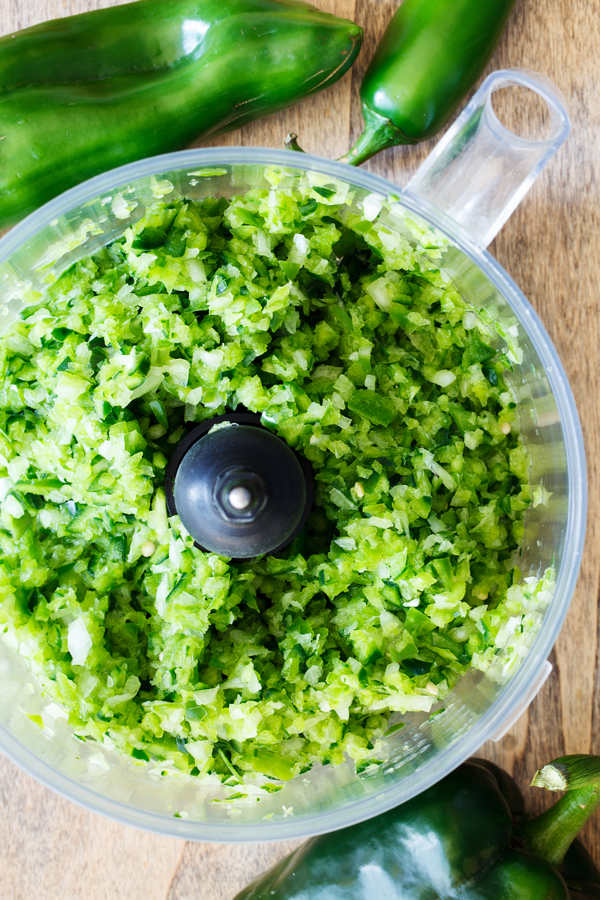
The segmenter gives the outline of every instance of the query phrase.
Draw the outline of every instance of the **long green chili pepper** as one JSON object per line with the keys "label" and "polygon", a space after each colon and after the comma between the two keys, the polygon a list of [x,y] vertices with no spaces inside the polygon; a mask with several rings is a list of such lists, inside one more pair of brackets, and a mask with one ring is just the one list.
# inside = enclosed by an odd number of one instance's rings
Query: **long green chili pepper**
{"label": "long green chili pepper", "polygon": [[66,189],[94,175],[136,159],[182,148],[196,139],[219,134],[296,103],[335,82],[350,67],[360,48],[362,29],[349,20],[337,18],[297,0],[140,0],[132,3],[47,22],[0,39],[0,228],[12,223]]}
{"label": "long green chili pepper", "polygon": [[516,0],[404,0],[391,21],[364,76],[360,91],[365,128],[355,145],[341,161],[357,166],[385,148],[400,144],[413,144],[433,137],[447,122],[480,76],[494,51]]}
{"label": "long green chili pepper", "polygon": [[[600,757],[566,757],[554,762],[565,777],[559,784],[569,792],[543,814],[529,821],[522,795],[513,779],[496,765],[484,759],[471,759],[432,787],[402,805],[368,821],[309,840],[238,895],[235,900],[372,900],[507,900],[600,900],[600,872],[576,835],[600,804]],[[534,780],[534,784],[558,784],[555,772],[546,781]]]}

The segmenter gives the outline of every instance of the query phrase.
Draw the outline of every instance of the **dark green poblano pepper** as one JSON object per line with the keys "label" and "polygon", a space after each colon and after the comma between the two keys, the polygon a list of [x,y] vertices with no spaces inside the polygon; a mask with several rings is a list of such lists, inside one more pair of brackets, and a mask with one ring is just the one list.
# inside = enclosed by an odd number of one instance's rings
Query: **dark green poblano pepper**
{"label": "dark green poblano pepper", "polygon": [[239,894],[234,900],[598,900],[600,896],[600,873],[582,844],[574,837],[600,803],[600,757],[565,757],[550,764],[537,774],[533,784],[569,791],[553,807],[533,820],[528,820],[522,795],[512,777],[491,762],[478,759],[469,760],[437,784],[402,805],[366,822],[310,840]]}
{"label": "dark green poblano pepper", "polygon": [[350,67],[360,48],[362,29],[349,20],[340,19],[297,0],[142,0],[44,23],[0,39],[0,228],[12,223],[61,192],[94,175],[133,160],[183,148],[195,140],[231,130],[264,115],[281,110],[334,83]]}
{"label": "dark green poblano pepper", "polygon": [[385,148],[400,144],[413,144],[431,138],[442,129],[479,78],[492,55],[506,25],[516,0],[404,0],[389,24],[362,81],[360,92],[365,128],[355,145],[341,161],[357,166]]}

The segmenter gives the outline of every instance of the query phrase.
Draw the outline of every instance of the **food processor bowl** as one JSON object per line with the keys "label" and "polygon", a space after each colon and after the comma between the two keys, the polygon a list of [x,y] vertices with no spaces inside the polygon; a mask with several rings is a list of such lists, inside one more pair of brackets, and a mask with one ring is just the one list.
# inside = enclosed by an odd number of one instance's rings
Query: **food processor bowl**
{"label": "food processor bowl", "polygon": [[[466,300],[489,324],[497,347],[511,352],[514,362],[510,382],[517,399],[521,430],[530,455],[534,502],[526,516],[524,540],[517,563],[522,579],[539,579],[552,572],[534,610],[520,622],[510,641],[514,649],[509,661],[502,650],[488,673],[472,669],[432,712],[396,715],[405,725],[387,738],[379,762],[358,774],[352,760],[338,766],[318,766],[269,795],[249,787],[233,800],[223,786],[186,777],[161,777],[106,746],[76,739],[60,707],[45,697],[17,648],[0,641],[0,750],[46,786],[92,810],[126,824],[184,839],[222,842],[280,840],[303,837],[340,828],[381,813],[428,788],[471,755],[487,740],[501,735],[527,706],[551,670],[547,659],[566,614],[574,590],[583,548],[586,516],[586,475],[582,437],[574,401],[561,362],[542,324],[518,286],[484,249],[544,163],[567,134],[569,121],[554,90],[527,73],[496,73],[482,88],[405,192],[368,172],[304,154],[268,149],[230,148],[195,149],[139,161],[94,178],[55,199],[18,224],[0,243],[0,282],[5,326],[65,268],[119,236],[159,199],[241,195],[255,187],[288,187],[307,177],[322,185],[336,179],[350,184],[354,206],[425,249],[434,233],[447,242],[440,265]],[[527,142],[506,131],[494,116],[489,100],[492,90],[507,83],[526,83],[546,98],[553,115],[553,133],[547,142]],[[478,161],[463,166],[461,153],[475,150]]]}

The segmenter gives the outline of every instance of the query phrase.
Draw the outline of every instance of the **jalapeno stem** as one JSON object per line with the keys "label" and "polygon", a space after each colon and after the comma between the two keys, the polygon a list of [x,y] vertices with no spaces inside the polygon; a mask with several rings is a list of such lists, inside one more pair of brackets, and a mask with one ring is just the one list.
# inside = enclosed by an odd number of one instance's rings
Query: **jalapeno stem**
{"label": "jalapeno stem", "polygon": [[545,787],[549,790],[565,790],[569,792],[546,811],[526,825],[522,834],[524,848],[554,865],[560,867],[571,844],[581,829],[600,805],[600,756],[591,756],[574,755],[562,757],[552,762],[536,773],[532,785]]}
{"label": "jalapeno stem", "polygon": [[363,114],[365,121],[365,129],[353,147],[339,161],[355,166],[359,165],[378,153],[390,147],[400,144],[415,143],[409,139],[388,119],[371,110],[368,106],[363,105]]}

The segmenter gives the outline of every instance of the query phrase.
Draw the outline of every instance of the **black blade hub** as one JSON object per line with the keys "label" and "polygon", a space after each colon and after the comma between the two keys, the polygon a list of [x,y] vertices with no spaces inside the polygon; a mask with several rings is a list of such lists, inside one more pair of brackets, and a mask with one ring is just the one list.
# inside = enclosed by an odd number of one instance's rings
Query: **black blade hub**
{"label": "black blade hub", "polygon": [[299,456],[280,438],[261,425],[259,416],[251,413],[230,413],[215,418],[196,427],[180,442],[168,466],[165,485],[169,515],[178,514],[185,528],[200,548],[238,560],[249,559],[279,551],[293,540],[307,520],[313,501],[313,479],[309,463]]}

